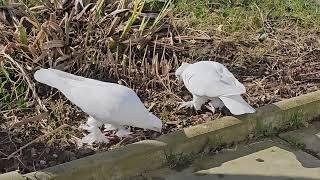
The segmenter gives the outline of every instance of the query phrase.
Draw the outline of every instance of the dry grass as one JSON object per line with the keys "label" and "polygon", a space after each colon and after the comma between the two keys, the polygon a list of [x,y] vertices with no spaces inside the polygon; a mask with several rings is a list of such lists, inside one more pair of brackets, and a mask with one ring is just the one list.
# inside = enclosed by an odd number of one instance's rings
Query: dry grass
{"label": "dry grass", "polygon": [[[134,89],[147,107],[164,121],[164,133],[192,125],[215,119],[219,114],[212,115],[208,112],[198,112],[177,110],[177,101],[190,99],[190,95],[183,86],[174,79],[173,72],[182,61],[194,62],[205,59],[221,62],[226,65],[247,88],[248,92],[245,96],[249,103],[256,107],[316,90],[320,87],[320,58],[319,26],[320,22],[319,7],[310,1],[300,0],[292,0],[290,4],[285,2],[236,0],[228,1],[221,0],[214,2],[202,0],[179,0],[172,3],[128,1],[113,1],[109,0],[83,1],[83,6],[73,3],[78,1],[68,1],[64,4],[60,1],[44,1],[40,3],[36,1],[19,1],[15,4],[0,0],[0,54],[0,114],[0,149],[0,168],[2,172],[19,169],[23,172],[33,171],[121,145],[148,138],[154,138],[160,134],[135,129],[134,139],[116,140],[113,145],[89,147],[78,149],[76,141],[82,135],[77,126],[87,118],[78,108],[71,104],[58,92],[35,82],[32,76],[35,70],[40,67],[52,67],[86,77],[123,84]],[[29,145],[21,150],[17,150],[42,135],[46,136],[42,140]],[[65,123],[70,126],[52,135],[49,134]],[[10,160],[5,159],[11,154],[18,151]]]}

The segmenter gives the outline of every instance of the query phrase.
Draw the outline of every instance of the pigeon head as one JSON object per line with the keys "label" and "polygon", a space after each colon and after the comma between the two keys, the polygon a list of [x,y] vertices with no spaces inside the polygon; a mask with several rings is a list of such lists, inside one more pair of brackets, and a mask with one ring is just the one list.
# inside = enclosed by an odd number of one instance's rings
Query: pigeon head
{"label": "pigeon head", "polygon": [[145,122],[145,125],[144,125],[146,129],[155,130],[153,131],[161,132],[162,130],[162,121],[157,117],[151,113],[149,113],[149,120]]}
{"label": "pigeon head", "polygon": [[183,71],[191,64],[184,62],[182,62],[181,66],[175,71],[175,75],[177,79],[181,81],[182,79],[182,75]]}

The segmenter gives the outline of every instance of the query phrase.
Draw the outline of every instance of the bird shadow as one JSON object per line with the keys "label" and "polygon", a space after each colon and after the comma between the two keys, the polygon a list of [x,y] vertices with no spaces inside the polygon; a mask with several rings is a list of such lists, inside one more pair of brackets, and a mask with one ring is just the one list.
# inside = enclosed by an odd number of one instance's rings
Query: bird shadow
{"label": "bird shadow", "polygon": [[[320,168],[320,160],[300,150],[296,150],[291,148],[280,140],[279,139],[275,140],[268,139],[260,142],[247,145],[242,145],[235,150],[228,150],[211,156],[206,155],[195,160],[190,167],[181,171],[176,171],[167,167],[130,178],[139,180],[150,179],[160,180],[187,179],[189,180],[196,179],[204,180],[209,179],[224,179],[229,180],[237,179],[241,180],[254,179],[275,180],[282,179],[286,180],[295,179],[307,180],[308,179],[312,180],[317,178],[283,175],[266,175],[263,173],[259,174],[259,171],[255,171],[255,164],[273,163],[270,158],[275,151],[281,151],[277,153],[282,153],[286,151],[286,154],[293,154],[296,158],[289,158],[284,154],[284,161],[288,160],[291,164],[288,164],[288,167],[279,166],[285,173],[291,171],[292,164],[296,166],[301,165],[298,170],[304,169],[318,171],[312,168]],[[249,161],[243,161],[242,165],[252,170],[252,173],[245,174],[247,173],[236,174],[232,169],[228,170],[228,167],[224,164],[234,164],[236,160],[243,159],[245,156]],[[272,153],[269,157],[264,157],[262,151]],[[274,165],[277,166],[277,160],[274,158]],[[216,169],[222,169],[223,173],[214,170]],[[251,163],[248,162],[251,160]]]}

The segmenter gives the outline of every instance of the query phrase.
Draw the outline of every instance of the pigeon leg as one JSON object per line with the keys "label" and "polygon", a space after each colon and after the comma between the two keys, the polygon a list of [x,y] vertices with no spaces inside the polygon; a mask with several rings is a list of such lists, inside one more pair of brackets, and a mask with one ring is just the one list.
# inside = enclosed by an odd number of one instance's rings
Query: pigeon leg
{"label": "pigeon leg", "polygon": [[[126,128],[123,126],[114,125],[108,124],[106,124],[104,125],[105,129],[104,128],[105,135],[106,137],[111,140],[112,139],[116,139],[114,138],[119,137],[120,139],[126,137],[130,137],[130,134],[133,134],[130,132],[130,128]],[[114,132],[111,132],[112,131]]]}
{"label": "pigeon leg", "polygon": [[212,111],[213,115],[215,112],[215,107],[210,103],[207,104],[209,105],[204,106],[211,111]]}
{"label": "pigeon leg", "polygon": [[115,133],[118,128],[118,126],[110,124],[106,124],[108,123],[104,124],[104,128],[103,133],[104,131],[104,136],[110,140],[112,140],[117,139],[116,135],[117,137],[116,133]]}
{"label": "pigeon leg", "polygon": [[219,109],[220,110],[223,108],[224,104],[221,99],[216,97],[217,98],[211,98],[211,101],[207,104],[211,104],[211,106],[212,106]]}
{"label": "pigeon leg", "polygon": [[218,98],[212,98],[211,100],[206,107],[207,108],[211,111],[212,111],[213,115],[215,113],[215,109],[219,109],[220,110],[222,109],[224,105],[222,101]]}
{"label": "pigeon leg", "polygon": [[196,95],[193,95],[193,99],[192,101],[184,102],[180,102],[180,107],[179,105],[178,109],[185,108],[189,108],[194,107],[196,111],[199,111],[200,110],[202,105],[206,102],[206,98],[201,97]]}
{"label": "pigeon leg", "polygon": [[80,127],[80,128],[88,131],[91,132],[95,130],[95,128],[98,128],[102,126],[103,124],[99,121],[95,120],[93,117],[89,116],[86,123],[85,124],[81,124]]}
{"label": "pigeon leg", "polygon": [[202,106],[205,102],[206,104],[207,99],[200,96],[194,95],[193,96],[193,105],[196,111],[202,110],[201,109]]}
{"label": "pigeon leg", "polygon": [[130,137],[130,134],[132,134],[132,132],[130,132],[130,128],[126,128],[122,126],[118,129],[118,130],[116,134],[114,134],[120,138]]}
{"label": "pigeon leg", "polygon": [[111,124],[106,124],[108,123],[104,124],[104,132],[115,130],[117,129],[117,127]]}
{"label": "pigeon leg", "polygon": [[179,102],[180,106],[179,105],[178,109],[185,108],[189,108],[193,107],[193,101],[189,101],[187,102]]}
{"label": "pigeon leg", "polygon": [[89,134],[88,134],[84,137],[81,139],[81,143],[92,145],[94,143],[104,143],[108,144],[110,141],[100,130],[99,128],[92,128]]}

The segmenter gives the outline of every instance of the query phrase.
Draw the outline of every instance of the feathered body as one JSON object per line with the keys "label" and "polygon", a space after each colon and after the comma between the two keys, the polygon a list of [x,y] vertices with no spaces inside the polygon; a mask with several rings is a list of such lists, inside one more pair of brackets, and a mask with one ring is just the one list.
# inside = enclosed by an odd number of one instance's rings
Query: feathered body
{"label": "feathered body", "polygon": [[75,75],[58,70],[49,68],[50,69],[41,69],[35,72],[34,76],[37,81],[58,89],[60,91],[73,103],[83,110],[83,111],[96,120],[101,122],[103,124],[110,124],[118,128],[122,126],[131,126],[158,131],[161,132],[162,124],[161,120],[147,110],[137,95],[133,90],[125,86],[113,83],[104,82]]}
{"label": "feathered body", "polygon": [[237,115],[247,113],[254,113],[255,109],[250,106],[241,96],[246,90],[243,84],[241,84],[225,66],[217,62],[209,61],[201,61],[193,64],[184,63],[177,69],[175,74],[177,78],[183,81],[185,86],[188,90],[193,96],[193,100],[182,104],[182,107],[189,107],[193,106],[196,110],[200,110],[202,105],[209,100],[209,104],[214,112],[214,108],[220,108],[224,105],[229,109],[231,113]]}

